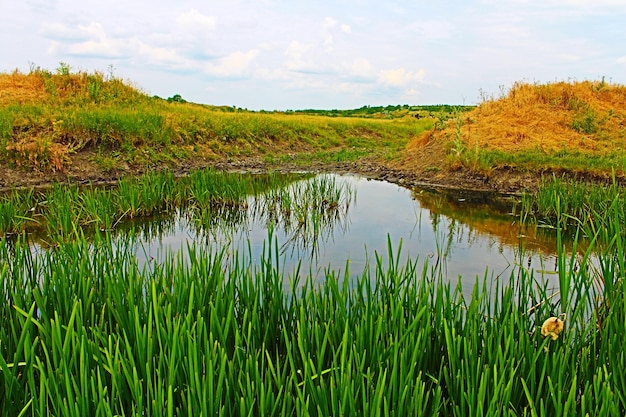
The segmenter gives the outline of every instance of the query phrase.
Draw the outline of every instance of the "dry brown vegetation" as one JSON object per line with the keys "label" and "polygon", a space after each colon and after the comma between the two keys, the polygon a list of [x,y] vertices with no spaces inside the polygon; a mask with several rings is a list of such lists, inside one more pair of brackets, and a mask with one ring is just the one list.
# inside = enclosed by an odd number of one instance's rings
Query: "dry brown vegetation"
{"label": "dry brown vegetation", "polygon": [[144,96],[139,90],[117,78],[109,77],[100,72],[89,73],[83,72],[55,74],[45,70],[37,69],[26,74],[16,70],[10,73],[0,73],[0,106],[50,103],[63,104],[83,102],[89,102],[96,103],[105,99],[110,100],[115,98],[126,101],[137,100]]}
{"label": "dry brown vegetation", "polygon": [[626,136],[626,87],[599,82],[584,81],[575,83],[558,82],[553,84],[535,85],[521,83],[515,84],[507,96],[501,99],[487,101],[470,114],[463,130],[463,138],[470,144],[477,141],[479,146],[513,152],[530,148],[536,148],[549,152],[557,151],[564,148],[591,152],[613,150],[616,146],[623,147]]}
{"label": "dry brown vegetation", "polygon": [[[410,142],[407,147],[407,157],[404,162],[408,166],[429,154],[440,154],[433,160],[442,161],[441,150],[446,154],[446,160],[452,168],[467,168],[488,173],[499,167],[573,169],[577,171],[609,171],[613,168],[623,172],[623,153],[626,149],[626,87],[604,82],[583,81],[579,82],[559,82],[547,84],[516,83],[504,97],[485,101],[472,111],[459,114],[457,118],[439,125]],[[536,166],[534,161],[545,166]]]}

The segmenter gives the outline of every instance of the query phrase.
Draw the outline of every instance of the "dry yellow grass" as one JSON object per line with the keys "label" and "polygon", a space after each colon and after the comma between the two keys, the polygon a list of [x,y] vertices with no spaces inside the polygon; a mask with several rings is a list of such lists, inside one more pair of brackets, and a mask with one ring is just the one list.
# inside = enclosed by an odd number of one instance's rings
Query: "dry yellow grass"
{"label": "dry yellow grass", "polygon": [[446,128],[429,132],[409,144],[409,149],[420,149],[435,140],[450,141],[456,139],[458,132],[466,147],[484,150],[497,150],[512,153],[532,149],[550,153],[557,152],[561,150],[599,153],[613,151],[624,148],[626,137],[626,86],[617,85],[600,82],[585,81],[573,83],[561,82],[541,84],[516,83],[505,97],[484,102],[471,112],[462,114],[462,123],[459,130],[455,120],[449,121]]}
{"label": "dry yellow grass", "polygon": [[603,151],[613,149],[617,140],[624,139],[624,131],[626,116],[626,87],[609,85],[604,83],[587,81],[575,83],[567,83],[563,82],[544,85],[516,84],[505,98],[484,103],[469,117],[475,118],[475,123],[467,123],[465,139],[470,143],[478,141],[479,146],[508,151],[515,151],[530,148],[538,148],[547,152],[557,151],[561,149],[588,151]]}
{"label": "dry yellow grass", "polygon": [[10,74],[0,74],[0,106],[17,103],[24,104],[48,98],[44,86],[44,78],[32,76],[15,71]]}
{"label": "dry yellow grass", "polygon": [[25,74],[16,70],[10,73],[0,73],[0,108],[10,105],[21,104],[33,104],[52,103],[65,105],[75,103],[95,102],[99,99],[109,101],[117,99],[123,101],[136,100],[143,97],[143,93],[131,85],[125,83],[121,80],[114,78],[108,79],[104,74],[97,72],[92,73],[82,72],[63,74],[56,74],[43,70],[36,70]]}

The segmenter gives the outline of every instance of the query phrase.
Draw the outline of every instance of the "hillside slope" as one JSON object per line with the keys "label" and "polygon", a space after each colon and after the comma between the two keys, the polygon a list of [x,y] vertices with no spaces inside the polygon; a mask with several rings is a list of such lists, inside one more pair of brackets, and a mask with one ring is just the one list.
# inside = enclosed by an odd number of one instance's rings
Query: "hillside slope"
{"label": "hillside slope", "polygon": [[614,176],[621,182],[626,182],[626,87],[601,81],[561,82],[546,84],[516,83],[503,97],[486,100],[476,107],[423,112],[419,120],[404,108],[397,114],[380,113],[371,117],[347,117],[285,112],[252,112],[231,107],[218,107],[150,97],[129,83],[101,73],[70,72],[68,67],[62,67],[55,73],[39,69],[26,73],[0,73],[0,188],[62,180],[83,181],[110,180],[151,170],[167,169],[180,171],[203,166],[255,170],[324,170],[349,171],[408,185],[428,184],[510,192],[535,188],[544,175],[565,175],[585,180],[604,181]]}
{"label": "hillside slope", "polygon": [[252,112],[230,107],[217,107],[151,97],[127,83],[100,73],[72,73],[66,68],[54,73],[39,69],[24,74],[17,72],[0,74],[0,187],[57,180],[88,180],[114,177],[157,169],[178,170],[225,163],[262,165],[262,169],[279,168],[292,164],[299,170],[315,164],[353,163],[365,161],[394,159],[414,136],[432,127],[433,121],[427,118],[417,119],[411,116],[382,118],[366,117],[334,117],[274,112]]}
{"label": "hillside slope", "polygon": [[485,101],[472,111],[460,114],[446,122],[437,123],[433,130],[424,133],[408,143],[404,157],[396,164],[397,168],[441,175],[442,166],[452,171],[461,170],[468,176],[481,177],[484,182],[495,181],[506,171],[509,176],[512,171],[522,176],[534,175],[538,173],[556,173],[591,178],[601,178],[615,174],[620,177],[624,177],[626,165],[626,87],[604,82],[583,81],[570,83],[562,82],[543,84],[516,83],[505,96]]}

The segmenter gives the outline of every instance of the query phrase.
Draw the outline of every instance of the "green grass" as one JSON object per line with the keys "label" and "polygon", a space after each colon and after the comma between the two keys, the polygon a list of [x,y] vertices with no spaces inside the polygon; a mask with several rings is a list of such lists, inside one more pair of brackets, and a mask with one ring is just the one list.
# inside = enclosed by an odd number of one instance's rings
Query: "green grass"
{"label": "green grass", "polygon": [[[389,242],[387,256],[376,256],[364,271],[325,271],[323,279],[283,269],[276,240],[272,237],[272,224],[291,224],[296,236],[314,240],[329,216],[332,221],[351,205],[352,194],[327,176],[276,189],[273,176],[256,176],[253,181],[208,170],[195,172],[178,181],[169,173],[124,180],[119,188],[53,188],[40,200],[33,192],[10,196],[40,216],[41,223],[67,233],[50,249],[30,247],[26,235],[0,239],[0,293],[6,302],[0,305],[0,407],[6,415],[403,415],[481,416],[486,415],[623,415],[626,410],[626,362],[622,340],[626,312],[625,253],[622,221],[618,202],[620,189],[579,189],[554,181],[545,185],[556,200],[537,196],[537,206],[556,209],[558,288],[550,288],[530,270],[519,269],[506,280],[478,276],[474,288],[460,288],[444,276],[439,268],[412,259],[400,265],[400,249]],[[142,268],[136,257],[134,227],[115,238],[108,230],[118,212],[102,205],[122,197],[125,211],[137,217],[181,207],[218,216],[241,201],[239,196],[261,194],[252,210],[268,211],[269,233],[261,259],[252,259],[251,252],[234,253],[197,243]],[[557,340],[542,337],[540,327],[546,318],[563,315],[567,327]],[[89,238],[85,237],[80,218],[100,225]],[[598,214],[586,223],[573,215],[585,215],[592,205]],[[575,231],[566,248],[561,235]],[[568,220],[575,229],[563,229]],[[196,217],[201,222],[216,217]]]}
{"label": "green grass", "polygon": [[586,236],[592,237],[597,235],[604,242],[610,242],[618,235],[624,237],[624,225],[626,221],[626,194],[623,188],[618,185],[615,179],[605,185],[577,182],[556,177],[545,180],[536,193],[527,193],[522,197],[521,206],[521,214],[523,221],[532,222],[562,229],[571,235],[580,231]]}
{"label": "green grass", "polygon": [[517,168],[522,171],[533,171],[538,170],[543,172],[552,170],[556,171],[569,170],[573,172],[585,172],[602,175],[615,171],[622,173],[626,171],[626,158],[622,152],[594,154],[564,149],[557,152],[547,153],[538,149],[513,152],[507,152],[483,149],[477,150],[470,147],[464,150],[461,158],[465,166],[487,172],[496,167],[508,166]]}
{"label": "green grass", "polygon": [[[328,270],[321,282],[298,273],[284,275],[276,242],[270,232],[261,259],[191,243],[183,252],[141,268],[135,254],[132,225],[121,238],[110,233],[125,219],[140,219],[185,208],[201,228],[217,221],[243,222],[248,196],[268,192],[256,202],[269,213],[270,226],[280,219],[292,228],[296,239],[317,240],[326,222],[335,220],[351,204],[351,193],[325,179],[291,189],[278,189],[299,177],[255,176],[199,171],[177,180],[170,172],[123,179],[116,188],[98,188],[57,185],[45,192],[8,193],[0,198],[0,292],[5,302],[0,305],[0,410],[6,415],[400,415],[494,416],[587,415],[609,416],[626,414],[626,356],[623,349],[626,309],[623,191],[616,186],[595,187],[558,181],[546,182],[538,194],[524,197],[521,220],[541,222],[557,230],[558,288],[550,288],[529,270],[521,269],[507,280],[478,277],[473,289],[457,287],[437,267],[411,260],[401,266],[400,248],[388,247],[387,257],[376,256],[362,274],[351,280],[347,261],[344,273]],[[275,149],[349,161],[364,155],[394,157],[410,137],[432,122],[400,119],[378,120],[225,111],[187,103],[171,103],[137,94],[118,81],[86,76],[74,77],[61,65],[58,75],[37,71],[50,101],[0,108],[1,156],[9,163],[30,163],[27,146],[8,150],[5,145],[36,137],[49,154],[37,156],[39,166],[63,162],[62,153],[90,147],[111,148],[125,161],[136,162],[159,150],[183,149],[186,156],[209,150],[219,155],[276,154]],[[541,337],[540,326],[548,317],[564,316],[566,329],[555,341]],[[43,230],[53,248],[31,247],[23,231]],[[486,156],[477,152],[466,160],[478,166]],[[100,110],[71,113],[82,105]]]}
{"label": "green grass", "polygon": [[19,192],[15,191],[0,195],[0,235],[14,235],[23,231],[43,232],[51,242],[69,240],[76,236],[79,229],[92,230],[110,230],[124,220],[160,215],[164,213],[173,213],[176,209],[209,210],[221,206],[231,207],[244,205],[248,196],[260,194],[276,187],[282,187],[296,180],[311,177],[306,174],[277,174],[273,173],[254,175],[225,173],[209,169],[193,171],[186,177],[177,178],[170,172],[149,173],[140,177],[122,178],[115,187],[81,187],[69,184],[56,184],[49,190]]}
{"label": "green grass", "polygon": [[[509,285],[480,278],[472,292],[459,289],[414,260],[400,266],[398,252],[389,243],[388,263],[376,256],[373,272],[365,272],[353,282],[328,270],[324,282],[282,276],[278,250],[270,233],[259,265],[245,253],[232,255],[194,245],[148,269],[140,268],[133,254],[132,235],[114,243],[108,234],[98,234],[93,244],[82,239],[36,254],[23,239],[0,241],[0,291],[7,302],[0,305],[0,407],[6,415],[286,415],[448,415],[459,416],[508,415],[621,415],[625,412],[626,364],[622,341],[626,308],[622,240],[618,240],[603,256],[603,273],[610,273],[611,281],[596,295],[588,288],[592,278],[584,264],[574,268],[565,252],[558,252],[564,279],[560,297],[550,297],[550,290],[536,285],[532,272],[522,271]],[[538,329],[545,318],[566,312],[566,329],[557,341],[542,338]]]}
{"label": "green grass", "polygon": [[[55,74],[36,68],[28,74],[0,74],[0,84],[6,87],[6,95],[0,103],[0,161],[11,165],[50,171],[65,171],[76,152],[91,152],[96,155],[117,155],[120,159],[93,157],[108,171],[130,164],[134,166],[148,167],[157,162],[171,167],[188,160],[210,160],[220,157],[244,157],[283,154],[311,154],[352,151],[354,147],[371,156],[397,155],[412,137],[433,126],[430,118],[416,119],[410,116],[390,119],[367,117],[335,117],[275,112],[255,112],[182,102],[172,102],[147,95],[120,80],[99,74],[63,72]],[[35,96],[27,100],[22,99],[25,90]]]}

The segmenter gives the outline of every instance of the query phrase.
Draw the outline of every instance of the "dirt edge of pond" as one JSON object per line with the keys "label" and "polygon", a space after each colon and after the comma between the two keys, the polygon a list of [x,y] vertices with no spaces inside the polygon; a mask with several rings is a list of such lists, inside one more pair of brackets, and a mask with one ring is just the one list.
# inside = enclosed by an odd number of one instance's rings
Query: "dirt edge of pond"
{"label": "dirt edge of pond", "polygon": [[[314,172],[329,172],[361,175],[367,178],[387,181],[409,188],[455,189],[498,193],[503,194],[518,194],[523,191],[533,191],[540,185],[542,178],[553,175],[564,176],[586,181],[605,182],[610,180],[610,176],[560,171],[523,172],[510,167],[495,169],[488,175],[457,169],[441,169],[433,170],[424,164],[414,164],[409,167],[398,162],[371,157],[352,162],[311,162],[305,166],[298,162],[295,154],[292,162],[277,164],[269,164],[259,157],[233,158],[218,160],[187,160],[178,162],[175,166],[152,166],[146,167],[128,166],[112,171],[105,171],[93,162],[93,156],[87,151],[73,156],[70,168],[64,173],[53,173],[0,166],[0,191],[31,187],[44,188],[59,182],[67,182],[81,184],[110,184],[127,175],[140,175],[150,171],[172,170],[178,175],[186,175],[190,170],[210,167],[220,170],[232,172],[249,172],[254,173],[270,171],[283,172],[305,171]],[[432,158],[424,158],[428,160],[432,164]]]}

